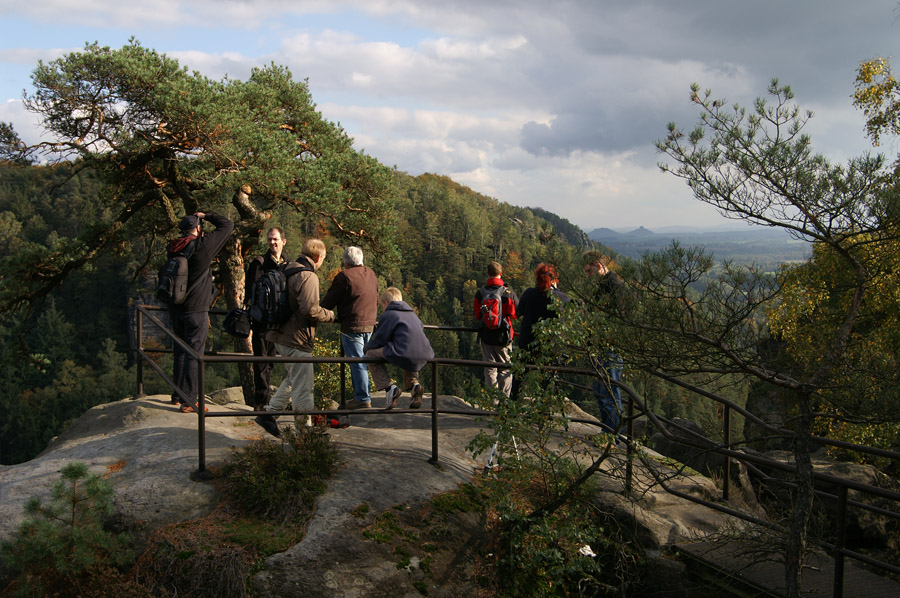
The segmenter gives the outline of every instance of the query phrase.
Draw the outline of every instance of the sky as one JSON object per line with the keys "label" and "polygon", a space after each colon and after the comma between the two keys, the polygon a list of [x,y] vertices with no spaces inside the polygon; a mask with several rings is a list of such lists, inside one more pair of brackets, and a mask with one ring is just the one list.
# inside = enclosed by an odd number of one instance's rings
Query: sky
{"label": "sky", "polygon": [[355,140],[355,147],[408,174],[437,173],[505,203],[547,209],[588,231],[604,226],[622,231],[642,226],[655,230],[676,226],[718,227],[731,223],[710,207],[694,199],[684,182],[660,171],[654,142],[664,136],[669,121],[689,131],[700,113],[688,98],[692,82],[729,101],[750,105],[775,77],[792,87],[797,104],[816,113],[807,127],[815,150],[838,164],[865,152],[899,153],[895,141],[874,149],[864,134],[864,116],[851,102],[859,62],[876,56],[893,57],[900,40],[898,0],[553,0],[143,0],[135,4],[118,0],[0,0],[0,121],[11,122],[26,142],[39,138],[39,123],[22,107],[22,94],[30,91],[30,74],[39,60],[48,61],[83,48],[89,41],[118,49],[132,38],[211,78],[247,79],[252,68],[273,63],[287,66],[297,80],[307,80],[315,103],[326,119],[340,123]]}

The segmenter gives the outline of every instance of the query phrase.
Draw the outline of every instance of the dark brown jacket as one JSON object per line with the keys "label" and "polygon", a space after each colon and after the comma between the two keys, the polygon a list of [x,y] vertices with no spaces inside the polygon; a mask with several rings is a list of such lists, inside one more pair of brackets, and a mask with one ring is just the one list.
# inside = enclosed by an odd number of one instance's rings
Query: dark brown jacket
{"label": "dark brown jacket", "polygon": [[375,273],[368,267],[360,265],[348,267],[336,275],[329,289],[321,302],[321,306],[326,309],[337,309],[342,333],[372,332],[377,319],[378,283]]}

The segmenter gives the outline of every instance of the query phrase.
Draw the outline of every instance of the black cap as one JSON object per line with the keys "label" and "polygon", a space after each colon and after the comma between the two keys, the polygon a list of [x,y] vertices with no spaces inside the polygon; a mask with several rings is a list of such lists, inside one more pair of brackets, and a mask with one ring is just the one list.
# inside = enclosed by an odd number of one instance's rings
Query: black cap
{"label": "black cap", "polygon": [[182,218],[179,224],[179,229],[182,233],[186,233],[192,231],[197,228],[200,224],[200,219],[198,216],[191,214],[192,215],[187,215]]}

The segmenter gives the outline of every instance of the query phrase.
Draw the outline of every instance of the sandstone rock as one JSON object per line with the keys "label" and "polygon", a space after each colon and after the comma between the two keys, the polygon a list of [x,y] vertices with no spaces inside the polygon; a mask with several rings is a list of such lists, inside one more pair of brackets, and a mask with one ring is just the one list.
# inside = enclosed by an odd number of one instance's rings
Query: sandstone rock
{"label": "sandstone rock", "polygon": [[[427,577],[413,559],[406,568],[397,569],[397,556],[386,546],[365,538],[361,532],[379,514],[390,511],[413,513],[434,495],[449,491],[483,471],[486,455],[474,460],[466,447],[484,423],[471,417],[443,415],[439,421],[438,464],[428,463],[432,455],[430,400],[427,396],[419,414],[349,414],[349,428],[327,430],[343,461],[319,501],[303,542],[270,558],[252,580],[255,595],[262,597],[292,595],[342,597],[363,596],[420,597],[414,583],[428,581],[431,596],[473,595],[472,578],[461,573],[444,587]],[[92,471],[105,475],[116,491],[116,504],[123,518],[141,523],[141,533],[148,536],[161,526],[208,515],[220,500],[212,484],[191,479],[198,466],[198,414],[182,414],[165,395],[102,404],[86,412],[37,458],[15,466],[0,467],[0,538],[9,538],[21,520],[23,503],[32,495],[47,495],[63,464],[72,461],[85,461]],[[622,450],[616,448],[603,482],[602,502],[619,525],[637,529],[642,547],[653,549],[672,541],[713,531],[722,524],[723,516],[650,487],[632,502],[621,495]],[[237,388],[217,395],[209,410],[237,414],[233,417],[205,418],[207,468],[223,463],[234,448],[259,439],[274,440],[242,412],[249,411]],[[684,491],[710,496],[717,492],[711,481],[698,476],[682,476],[676,483]],[[460,518],[451,532],[461,547],[477,523]],[[470,406],[456,397],[440,397],[442,406],[459,410]],[[570,433],[595,434],[596,427],[581,423],[570,427]],[[362,517],[356,509],[365,503],[369,507]],[[571,409],[572,417],[590,417]]]}
{"label": "sandstone rock", "polygon": [[[673,422],[680,427],[670,426],[668,431],[672,438],[666,436],[660,432],[655,433],[651,438],[649,444],[661,454],[676,460],[705,475],[713,475],[724,470],[724,457],[708,449],[714,444],[707,439],[705,432],[697,423],[681,418],[674,418]],[[707,443],[704,449],[704,439]]]}

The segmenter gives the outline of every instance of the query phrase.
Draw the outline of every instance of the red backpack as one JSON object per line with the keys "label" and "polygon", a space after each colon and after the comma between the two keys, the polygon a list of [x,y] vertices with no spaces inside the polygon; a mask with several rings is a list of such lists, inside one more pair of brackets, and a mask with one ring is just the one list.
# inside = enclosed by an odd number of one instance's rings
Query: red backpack
{"label": "red backpack", "polygon": [[510,323],[503,310],[503,297],[508,289],[504,286],[486,286],[481,289],[481,299],[479,311],[479,334],[486,343],[497,345],[507,345],[512,338]]}

